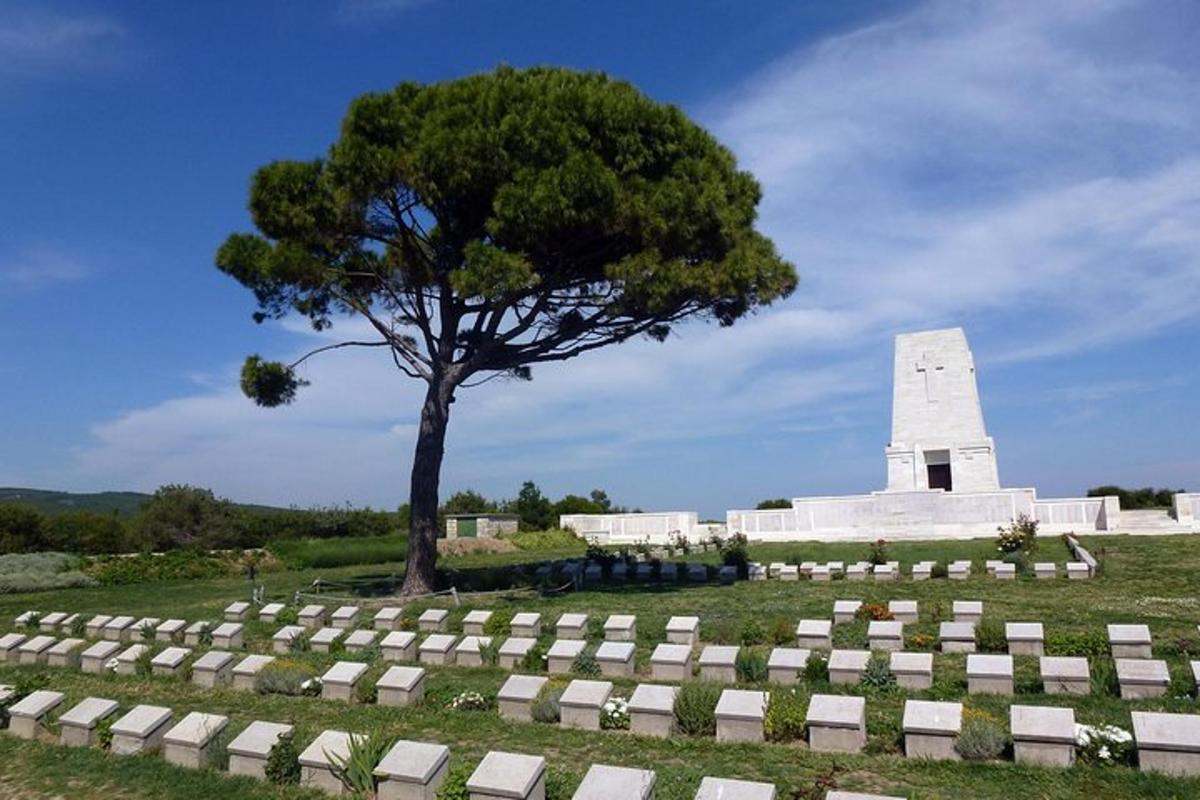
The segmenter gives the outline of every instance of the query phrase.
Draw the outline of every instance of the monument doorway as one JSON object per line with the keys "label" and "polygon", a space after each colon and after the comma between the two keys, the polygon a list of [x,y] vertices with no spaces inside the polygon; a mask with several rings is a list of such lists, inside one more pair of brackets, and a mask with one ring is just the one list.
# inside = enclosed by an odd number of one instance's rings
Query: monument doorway
{"label": "monument doorway", "polygon": [[945,450],[927,451],[925,457],[927,476],[927,485],[929,489],[941,489],[947,492],[952,491],[952,478],[949,451]]}

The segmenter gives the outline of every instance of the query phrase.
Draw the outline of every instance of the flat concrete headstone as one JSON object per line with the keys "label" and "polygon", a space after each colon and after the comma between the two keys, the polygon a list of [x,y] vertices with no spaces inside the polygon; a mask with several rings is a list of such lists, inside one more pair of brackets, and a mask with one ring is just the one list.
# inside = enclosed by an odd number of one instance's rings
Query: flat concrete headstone
{"label": "flat concrete headstone", "polygon": [[48,650],[58,642],[55,637],[47,635],[39,635],[28,639],[18,647],[18,663],[23,664],[41,664],[46,663]]}
{"label": "flat concrete headstone", "polygon": [[0,660],[16,664],[19,660],[19,652],[18,648],[29,638],[24,634],[14,632],[0,636]]}
{"label": "flat concrete headstone", "polygon": [[896,679],[897,683],[901,688],[917,690],[929,689],[932,685],[933,675],[933,654],[925,652],[902,652],[898,651],[890,653],[889,662],[890,669]]}
{"label": "flat concrete headstone", "polygon": [[1040,656],[1044,654],[1044,626],[1040,623],[1006,623],[1006,637],[1010,654],[1019,655],[1035,655]]}
{"label": "flat concrete headstone", "polygon": [[327,610],[323,605],[315,604],[310,604],[301,608],[298,613],[298,621],[303,627],[311,629],[319,628],[323,626],[327,617]]}
{"label": "flat concrete headstone", "polygon": [[591,766],[584,779],[572,797],[572,800],[613,800],[617,798],[624,800],[649,800],[653,797],[656,775],[654,771],[595,764]]}
{"label": "flat concrete headstone", "polygon": [[375,614],[373,620],[373,624],[376,630],[389,631],[394,631],[399,630],[402,624],[403,609],[399,607],[384,607]]}
{"label": "flat concrete headstone", "polygon": [[537,643],[536,639],[524,637],[511,636],[498,647],[498,664],[501,668],[513,670],[518,669],[526,657],[533,649]]}
{"label": "flat concrete headstone", "polygon": [[888,609],[896,621],[905,624],[914,624],[918,622],[919,608],[918,601],[912,600],[893,600],[888,602]]}
{"label": "flat concrete headstone", "polygon": [[775,800],[777,793],[776,787],[772,784],[713,777],[704,777],[696,794],[694,800]]}
{"label": "flat concrete headstone", "polygon": [[352,630],[345,639],[344,643],[346,651],[350,653],[357,653],[362,651],[371,646],[375,641],[378,636],[378,631],[368,629]]}
{"label": "flat concrete headstone", "polygon": [[225,649],[241,649],[243,645],[244,625],[239,622],[226,622],[214,628],[212,634],[213,646]]}
{"label": "flat concrete headstone", "polygon": [[173,717],[170,708],[148,705],[138,705],[114,722],[111,728],[112,735],[111,752],[116,755],[132,755],[158,749]]}
{"label": "flat concrete headstone", "polygon": [[103,627],[102,632],[103,638],[112,641],[127,641],[132,634],[132,627],[135,621],[134,617],[126,615],[121,615],[110,619]]}
{"label": "flat concrete headstone", "polygon": [[60,743],[65,746],[88,747],[95,743],[95,732],[100,722],[116,714],[119,708],[117,701],[94,697],[88,697],[67,711],[58,718],[60,729]]}
{"label": "flat concrete headstone", "polygon": [[368,669],[368,665],[360,662],[338,661],[321,676],[322,694],[323,699],[348,701],[352,700],[355,686]]}
{"label": "flat concrete headstone", "polygon": [[27,695],[7,709],[9,716],[9,732],[17,738],[36,739],[45,729],[44,725],[49,714],[61,705],[65,696],[60,691],[38,690]]}
{"label": "flat concrete headstone", "polygon": [[1133,736],[1138,750],[1139,768],[1144,771],[1151,771],[1177,776],[1200,776],[1200,715],[1134,711],[1132,715]]}
{"label": "flat concrete headstone", "polygon": [[674,702],[679,689],[675,686],[655,684],[639,684],[628,701],[628,708],[630,715],[630,731],[635,734],[659,737],[669,737],[674,729]]}
{"label": "flat concrete headstone", "polygon": [[869,645],[872,650],[880,650],[891,651],[903,649],[903,623],[898,621],[880,620],[874,620],[869,623],[867,633]]}
{"label": "flat concrete headstone", "polygon": [[416,659],[417,638],[415,633],[406,631],[391,631],[381,640],[380,645],[384,659],[388,661],[412,661]]}
{"label": "flat concrete headstone", "polygon": [[760,742],[764,740],[763,725],[768,699],[767,693],[762,691],[726,689],[722,691],[715,710],[716,724],[716,737],[718,742]]}
{"label": "flat concrete headstone", "polygon": [[636,640],[636,615],[616,614],[608,617],[604,624],[604,638],[609,641],[630,642]]}
{"label": "flat concrete headstone", "polygon": [[833,621],[837,624],[851,623],[855,621],[857,612],[862,605],[862,601],[858,600],[835,600],[833,610]]}
{"label": "flat concrete headstone", "polygon": [[463,627],[463,633],[469,635],[484,635],[484,627],[493,615],[493,612],[486,610],[472,610],[464,618],[462,623]]}
{"label": "flat concrete headstone", "polygon": [[419,660],[423,663],[438,665],[447,665],[452,663],[454,648],[457,643],[457,636],[449,634],[431,634],[422,641],[418,647]]}
{"label": "flat concrete headstone", "polygon": [[285,654],[290,652],[295,642],[299,640],[305,635],[308,628],[297,625],[288,625],[280,628],[272,637],[272,648],[274,653]]}
{"label": "flat concrete headstone", "polygon": [[233,678],[233,688],[250,691],[254,690],[258,674],[267,666],[275,660],[274,656],[260,655],[247,655],[232,668]]}
{"label": "flat concrete headstone", "polygon": [[700,672],[702,679],[717,682],[733,683],[737,681],[736,664],[739,651],[738,646],[709,645],[702,650],[699,659]]}
{"label": "flat concrete headstone", "polygon": [[768,677],[769,682],[788,685],[796,683],[807,664],[811,651],[805,648],[776,647],[772,649],[767,661]]}
{"label": "flat concrete headstone", "polygon": [[802,648],[830,650],[832,646],[832,622],[827,619],[803,619],[797,624],[796,631],[797,646]]}
{"label": "flat concrete headstone", "polygon": [[418,617],[418,630],[425,632],[443,632],[447,630],[449,616],[449,612],[444,609],[428,609]]}
{"label": "flat concrete headstone", "polygon": [[151,660],[151,667],[154,674],[170,676],[176,675],[192,652],[190,649],[181,647],[169,647],[154,656]]}
{"label": "flat concrete headstone", "polygon": [[375,776],[381,779],[377,800],[435,800],[437,791],[448,773],[449,749],[445,745],[399,739],[384,756],[374,771]]}
{"label": "flat concrete headstone", "polygon": [[1115,663],[1121,697],[1128,699],[1140,699],[1162,697],[1166,695],[1169,688],[1171,679],[1167,664],[1164,660],[1133,658],[1116,658]]}
{"label": "flat concrete headstone", "polygon": [[1044,707],[1013,705],[1010,709],[1010,729],[1014,744],[1014,760],[1019,764],[1026,763],[1044,766],[1069,767],[1075,763],[1076,735],[1074,710],[1070,708]]}
{"label": "flat concrete headstone", "polygon": [[331,624],[336,627],[349,628],[354,628],[360,618],[361,610],[356,606],[341,606],[334,611],[330,618]]}
{"label": "flat concrete headstone", "polygon": [[538,638],[541,634],[541,614],[534,612],[522,612],[514,615],[510,622],[510,629],[513,636],[525,638]]}
{"label": "flat concrete headstone", "polygon": [[693,645],[698,641],[700,621],[699,616],[672,616],[668,621],[666,627],[667,642],[673,644]]}
{"label": "flat concrete headstone", "polygon": [[532,704],[549,681],[546,677],[531,675],[513,675],[508,678],[499,690],[498,697],[499,712],[502,718],[517,721],[532,721]]}
{"label": "flat concrete headstone", "polygon": [[833,752],[858,753],[866,746],[866,702],[864,698],[853,696],[816,694],[811,697],[805,720],[809,729],[809,747],[816,752]]}
{"label": "flat concrete headstone", "polygon": [[128,647],[116,655],[116,673],[124,675],[136,675],[137,663],[142,656],[151,650],[147,645],[139,644],[133,644]]}
{"label": "flat concrete headstone", "polygon": [[905,755],[909,758],[926,758],[946,760],[960,760],[954,748],[955,741],[961,730],[963,707],[961,703],[932,701],[909,700],[905,703],[901,725],[905,736]]}
{"label": "flat concrete headstone", "polygon": [[1137,658],[1148,659],[1152,657],[1152,639],[1149,627],[1143,624],[1108,625],[1107,630],[1112,656],[1116,658]]}
{"label": "flat concrete headstone", "polygon": [[377,702],[380,706],[403,707],[419,703],[424,696],[425,669],[418,667],[392,666],[381,676],[376,684]]}
{"label": "flat concrete headstone", "polygon": [[551,645],[547,653],[547,671],[551,674],[568,674],[575,660],[586,648],[586,642],[582,640],[570,639],[557,639]]}
{"label": "flat concrete headstone", "polygon": [[349,758],[351,742],[351,734],[343,731],[325,730],[301,752],[298,760],[301,766],[301,785],[323,790],[331,794],[340,795],[345,789],[332,770],[335,763],[345,763]]}
{"label": "flat concrete headstone", "polygon": [[266,766],[271,752],[281,737],[293,733],[294,729],[293,725],[264,721],[254,721],[228,744],[229,762],[228,770],[230,774],[246,776],[262,780],[266,778]]}
{"label": "flat concrete headstone", "polygon": [[635,646],[633,642],[619,641],[606,641],[601,643],[595,652],[595,658],[601,669],[602,674],[609,676],[632,676],[634,671],[634,658]]}
{"label": "flat concrete headstone", "polygon": [[572,680],[559,698],[561,714],[561,723],[562,727],[596,730],[600,729],[600,708],[612,697],[613,683],[606,681],[584,680]]}
{"label": "flat concrete headstone", "polygon": [[163,756],[165,760],[178,766],[197,769],[207,766],[212,756],[210,746],[223,733],[229,722],[226,716],[200,712],[191,712],[173,727],[166,731],[163,738]]}
{"label": "flat concrete headstone", "polygon": [[232,670],[236,658],[233,653],[219,650],[209,650],[192,663],[192,683],[207,688],[212,688],[228,684],[232,679]]}
{"label": "flat concrete headstone", "polygon": [[943,652],[972,653],[976,651],[975,622],[942,622],[939,626],[939,644]]}
{"label": "flat concrete headstone", "polygon": [[233,622],[241,622],[247,619],[251,607],[249,602],[239,601],[231,604],[224,609],[224,616],[225,620]]}
{"label": "flat concrete headstone", "polygon": [[577,639],[581,640],[586,638],[586,630],[588,622],[588,615],[581,613],[562,613],[556,622],[556,636],[560,639]]}
{"label": "flat concrete headstone", "polygon": [[1043,689],[1046,694],[1065,694],[1086,695],[1090,693],[1090,671],[1087,657],[1066,657],[1042,656],[1039,660],[1040,671],[1043,684]]}
{"label": "flat concrete headstone", "polygon": [[966,670],[968,679],[968,693],[973,694],[1013,695],[1013,683],[1014,665],[1012,656],[1004,654],[969,654],[967,658]]}
{"label": "flat concrete headstone", "polygon": [[80,654],[81,664],[81,670],[86,673],[99,674],[103,672],[108,661],[115,657],[122,647],[119,643],[110,641],[97,642],[86,649]]}
{"label": "flat concrete headstone", "polygon": [[187,622],[182,619],[167,619],[159,624],[155,631],[155,637],[157,641],[164,642],[170,642],[183,635],[184,631],[187,626]]}
{"label": "flat concrete headstone", "polygon": [[68,616],[66,612],[52,612],[47,614],[39,619],[38,627],[42,632],[51,633],[55,632],[57,628]]}
{"label": "flat concrete headstone", "polygon": [[201,637],[214,626],[208,621],[198,621],[185,628],[184,635],[184,644],[191,646],[198,646],[201,642]]}
{"label": "flat concrete headstone", "polygon": [[334,626],[320,628],[312,635],[309,641],[310,648],[315,652],[320,652],[327,653],[331,651],[332,647],[346,635],[346,629]]}
{"label": "flat concrete headstone", "polygon": [[274,624],[277,620],[278,616],[286,607],[283,603],[274,602],[266,604],[259,609],[258,616],[259,621],[270,624]]}
{"label": "flat concrete headstone", "polygon": [[473,800],[490,800],[494,798],[512,798],[516,800],[527,800],[544,796],[546,760],[540,756],[493,751],[487,753],[467,781],[467,787]]}
{"label": "flat concrete headstone", "polygon": [[85,627],[88,638],[97,638],[102,636],[104,627],[113,618],[109,615],[99,614],[90,618]]}
{"label": "flat concrete headstone", "polygon": [[72,662],[79,654],[86,642],[82,639],[74,638],[66,638],[56,643],[46,651],[46,663],[52,667],[65,667],[70,666]]}
{"label": "flat concrete headstone", "polygon": [[867,650],[835,650],[830,653],[828,662],[829,678],[832,684],[855,684],[859,683],[871,657],[871,652]]}
{"label": "flat concrete headstone", "polygon": [[687,644],[675,644],[666,643],[657,645],[650,658],[652,678],[656,680],[685,680],[691,678],[691,669],[692,647]]}
{"label": "flat concrete headstone", "polygon": [[982,620],[983,612],[983,602],[975,600],[955,600],[952,604],[952,611],[954,622],[978,623]]}

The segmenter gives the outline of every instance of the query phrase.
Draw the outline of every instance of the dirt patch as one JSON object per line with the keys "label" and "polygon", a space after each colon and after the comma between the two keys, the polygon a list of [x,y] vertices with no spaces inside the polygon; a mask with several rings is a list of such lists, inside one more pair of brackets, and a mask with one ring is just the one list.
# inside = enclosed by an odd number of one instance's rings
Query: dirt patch
{"label": "dirt patch", "polygon": [[444,539],[437,541],[438,554],[442,556],[458,556],[483,553],[508,553],[518,550],[510,541],[502,539],[480,538],[467,538],[450,540]]}

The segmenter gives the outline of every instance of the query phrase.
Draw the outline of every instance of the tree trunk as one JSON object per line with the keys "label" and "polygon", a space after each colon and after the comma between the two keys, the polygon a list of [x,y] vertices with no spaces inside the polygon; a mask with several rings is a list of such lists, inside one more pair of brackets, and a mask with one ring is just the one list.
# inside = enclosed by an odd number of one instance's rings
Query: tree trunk
{"label": "tree trunk", "polygon": [[422,410],[412,469],[410,493],[411,518],[405,579],[402,589],[404,595],[431,593],[436,587],[436,571],[440,471],[444,453],[444,444],[453,389],[452,383],[443,376],[436,376],[430,383]]}

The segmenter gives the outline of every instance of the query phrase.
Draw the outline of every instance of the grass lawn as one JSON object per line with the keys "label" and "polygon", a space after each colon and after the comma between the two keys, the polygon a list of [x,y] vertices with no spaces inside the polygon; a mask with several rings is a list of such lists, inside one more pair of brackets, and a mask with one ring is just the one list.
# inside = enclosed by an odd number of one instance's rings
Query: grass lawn
{"label": "grass lawn", "polygon": [[[1018,767],[1011,763],[934,763],[905,760],[900,745],[900,716],[905,698],[957,699],[1006,723],[1009,703],[1073,706],[1079,722],[1129,725],[1130,709],[1200,712],[1192,696],[1128,702],[1104,693],[1072,698],[1042,695],[1038,684],[1036,657],[1017,657],[1017,698],[966,696],[963,656],[937,654],[934,687],[926,692],[884,691],[819,684],[798,686],[799,693],[841,692],[867,695],[869,752],[854,756],[809,753],[800,742],[726,746],[708,738],[645,739],[618,732],[565,731],[553,725],[506,723],[494,712],[449,711],[444,704],[461,690],[494,694],[508,673],[490,668],[428,667],[427,704],[411,709],[353,706],[320,700],[203,689],[166,678],[85,675],[67,670],[0,666],[0,684],[41,672],[73,703],[87,696],[111,697],[124,706],[157,702],[181,714],[198,709],[230,715],[234,733],[253,719],[294,722],[301,745],[322,729],[364,730],[378,727],[396,735],[444,743],[451,748],[453,766],[469,769],[488,750],[503,749],[544,754],[567,788],[573,787],[592,762],[651,768],[659,774],[658,800],[690,800],[703,774],[774,782],[785,800],[811,789],[817,777],[831,772],[841,788],[920,798],[1041,798],[1152,798],[1182,800],[1200,797],[1200,781],[1154,777],[1126,767],[1078,766],[1065,770]],[[562,611],[584,611],[598,617],[621,611],[638,615],[637,680],[617,680],[617,694],[627,696],[638,680],[648,680],[648,657],[672,614],[699,614],[704,642],[737,643],[753,622],[768,632],[779,621],[830,617],[833,599],[850,598],[880,603],[899,598],[920,600],[921,623],[906,626],[905,635],[935,634],[953,599],[983,600],[986,617],[1000,621],[1042,621],[1046,626],[1049,649],[1103,646],[1106,623],[1146,622],[1155,636],[1155,656],[1167,659],[1176,679],[1173,695],[1190,686],[1186,651],[1196,653],[1200,612],[1200,537],[1111,537],[1086,538],[1085,545],[1103,560],[1103,575],[1091,581],[997,581],[983,575],[982,560],[993,556],[992,541],[895,544],[891,555],[905,566],[921,559],[974,558],[976,575],[968,581],[790,583],[743,583],[733,586],[607,588],[545,598],[478,597],[451,611],[453,629],[470,608],[489,606],[499,612],[540,611],[549,623]],[[75,751],[0,737],[0,797],[50,798],[97,788],[114,797],[312,797],[297,788],[271,787],[211,772],[195,773],[173,768],[156,758],[118,759],[97,751]],[[216,617],[226,604],[247,594],[244,580],[221,580],[74,590],[0,597],[1,628],[23,609],[118,612],[195,619]],[[388,564],[263,575],[269,593],[282,598],[320,578],[336,580],[400,570],[403,565]],[[866,545],[795,545],[752,547],[755,560],[857,560],[866,556]],[[461,558],[456,568],[474,569],[544,557],[540,552]],[[866,624],[836,625],[835,646],[864,647]],[[267,651],[271,628],[255,622],[247,626],[248,650]],[[1039,560],[1066,561],[1066,548],[1053,537],[1040,543]],[[304,653],[294,658],[319,671],[345,656]]]}

